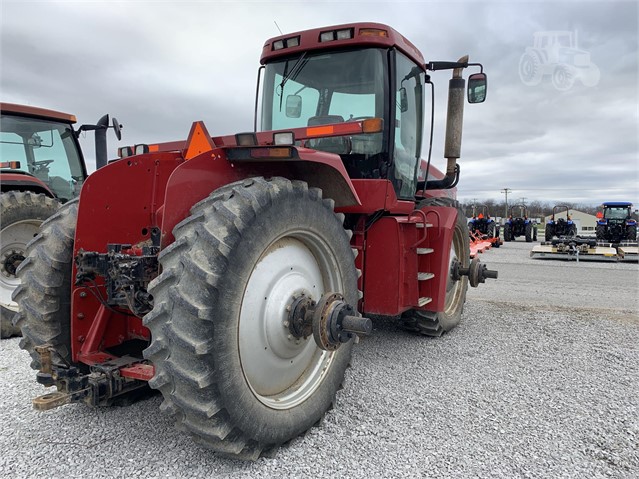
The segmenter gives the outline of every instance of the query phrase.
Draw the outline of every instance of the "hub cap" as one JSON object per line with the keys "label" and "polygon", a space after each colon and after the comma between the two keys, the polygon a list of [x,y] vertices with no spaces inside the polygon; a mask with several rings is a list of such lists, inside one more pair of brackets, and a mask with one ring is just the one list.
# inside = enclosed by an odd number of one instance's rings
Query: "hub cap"
{"label": "hub cap", "polygon": [[342,283],[338,267],[329,246],[318,236],[308,231],[298,231],[279,238],[265,251],[251,273],[242,302],[239,326],[239,352],[245,379],[256,397],[264,404],[274,409],[289,409],[306,400],[321,383],[329,369],[334,354],[318,348],[312,336],[305,338],[296,338],[291,333],[288,322],[290,306],[302,293],[317,302],[326,291],[342,291]]}
{"label": "hub cap", "polygon": [[4,307],[12,311],[17,311],[17,305],[11,298],[13,292],[19,284],[19,281],[15,274],[15,271],[26,255],[26,245],[38,233],[42,220],[26,220],[11,224],[3,229],[0,233],[1,240],[0,255],[0,304]]}

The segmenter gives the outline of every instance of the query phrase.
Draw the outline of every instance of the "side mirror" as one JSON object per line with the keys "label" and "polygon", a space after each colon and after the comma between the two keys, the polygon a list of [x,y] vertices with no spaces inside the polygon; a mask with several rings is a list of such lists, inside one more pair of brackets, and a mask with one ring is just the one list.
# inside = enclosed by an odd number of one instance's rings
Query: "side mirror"
{"label": "side mirror", "polygon": [[469,103],[479,103],[484,102],[486,98],[487,88],[487,78],[486,74],[482,73],[476,73],[469,76],[468,81],[468,89],[467,94]]}
{"label": "side mirror", "polygon": [[112,126],[114,130],[115,135],[119,142],[121,139],[121,131],[122,125],[120,124],[119,123],[116,118],[113,118],[112,121]]}
{"label": "side mirror", "polygon": [[297,95],[288,95],[286,99],[286,116],[290,118],[300,118],[301,114],[302,104],[302,100],[301,96]]}
{"label": "side mirror", "polygon": [[408,111],[408,100],[406,90],[404,87],[401,87],[399,91],[400,101],[400,111],[403,113],[407,111]]}

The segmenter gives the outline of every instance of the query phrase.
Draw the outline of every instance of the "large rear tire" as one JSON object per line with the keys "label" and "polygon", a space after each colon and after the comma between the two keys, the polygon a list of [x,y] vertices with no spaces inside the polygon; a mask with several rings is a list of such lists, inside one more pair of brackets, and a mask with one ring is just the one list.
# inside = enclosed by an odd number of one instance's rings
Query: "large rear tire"
{"label": "large rear tire", "polygon": [[504,227],[504,241],[508,241],[506,242],[512,241],[512,228],[510,224],[506,223]]}
{"label": "large rear tire", "polygon": [[527,223],[524,228],[525,230],[525,238],[526,242],[532,242],[533,240],[533,226],[531,223]]}
{"label": "large rear tire", "polygon": [[26,257],[18,269],[17,275],[21,283],[14,292],[14,300],[20,304],[20,309],[14,320],[14,324],[22,330],[23,337],[19,346],[32,356],[31,368],[40,369],[39,355],[35,351],[36,346],[50,344],[58,357],[53,358],[53,363],[71,364],[70,309],[74,239],[77,219],[78,201],[74,200],[60,207],[56,214],[42,224],[40,232],[34,241],[29,244]]}
{"label": "large rear tire", "polygon": [[342,226],[343,216],[334,214],[332,200],[322,198],[321,190],[308,187],[306,183],[279,178],[252,178],[223,187],[193,207],[190,216],[174,228],[175,242],[160,253],[159,258],[163,272],[150,285],[155,307],[143,320],[152,333],[152,343],[143,353],[156,367],[150,386],[161,391],[164,399],[162,407],[175,421],[178,428],[187,430],[197,442],[226,456],[241,459],[257,459],[264,451],[273,449],[303,433],[317,423],[332,405],[350,359],[352,342],[341,345],[334,353],[319,349],[312,336],[298,339],[290,334],[287,322],[289,308],[296,295],[305,294],[316,300],[329,291],[342,293],[349,304],[355,306],[358,300],[357,275],[349,235]]}
{"label": "large rear tire", "polygon": [[[444,311],[434,312],[414,309],[402,314],[402,324],[404,328],[410,331],[429,336],[440,336],[445,332],[449,331],[459,324],[461,317],[468,287],[468,279],[465,275],[459,280],[454,280],[449,270],[449,275],[447,279]],[[457,201],[447,198],[429,198],[420,202],[416,208],[421,209],[428,206],[437,206],[456,207],[458,211],[457,220],[453,234],[449,262],[451,266],[456,259],[462,267],[468,268],[470,264],[470,256],[469,235],[463,212],[458,206]]]}
{"label": "large rear tire", "polygon": [[545,241],[551,241],[554,235],[554,225],[550,224],[546,224],[545,231]]}
{"label": "large rear tire", "polygon": [[12,298],[13,293],[20,283],[15,271],[25,258],[28,244],[37,234],[42,222],[55,213],[59,205],[58,201],[43,194],[38,194],[31,192],[10,191],[0,194],[0,235],[1,239],[0,250],[0,338],[6,338],[20,335],[20,329],[12,324],[13,317],[18,310],[18,305]]}

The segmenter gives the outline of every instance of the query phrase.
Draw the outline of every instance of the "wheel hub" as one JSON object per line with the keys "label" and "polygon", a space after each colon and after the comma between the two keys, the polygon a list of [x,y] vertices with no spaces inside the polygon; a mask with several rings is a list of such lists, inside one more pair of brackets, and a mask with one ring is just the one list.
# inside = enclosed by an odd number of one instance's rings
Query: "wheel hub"
{"label": "wheel hub", "polygon": [[372,323],[370,319],[357,316],[354,308],[344,301],[344,297],[338,293],[327,293],[317,302],[304,295],[294,299],[287,322],[289,330],[294,337],[305,339],[312,334],[318,347],[327,351],[334,351],[342,344],[354,338],[357,334],[368,335],[372,332]]}
{"label": "wheel hub", "polygon": [[24,252],[22,251],[11,250],[11,251],[6,253],[4,259],[2,263],[2,274],[7,277],[15,277],[17,268],[20,264],[25,258]]}

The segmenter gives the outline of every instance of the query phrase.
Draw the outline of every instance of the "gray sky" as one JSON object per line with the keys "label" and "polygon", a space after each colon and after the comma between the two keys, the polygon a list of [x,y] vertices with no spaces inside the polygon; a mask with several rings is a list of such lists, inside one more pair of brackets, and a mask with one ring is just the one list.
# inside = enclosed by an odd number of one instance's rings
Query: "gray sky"
{"label": "gray sky", "polygon": [[[109,154],[114,157],[116,146],[185,139],[193,121],[203,120],[211,134],[220,135],[252,130],[255,88],[260,54],[265,39],[279,34],[275,21],[284,33],[349,22],[371,21],[389,24],[413,42],[428,60],[455,60],[464,54],[483,65],[490,81],[487,102],[466,107],[458,199],[503,199],[502,188],[510,188],[509,202],[517,199],[595,204],[611,200],[628,200],[639,206],[639,101],[638,2],[557,2],[395,2],[149,1],[62,1],[0,0],[0,99],[75,113],[80,123],[92,123],[106,112],[117,117],[124,126],[122,143],[109,133]],[[578,48],[590,54],[579,56],[582,67],[568,71],[575,82],[552,83],[552,64],[538,85],[525,85],[518,67],[527,47],[533,47],[533,34],[548,31],[571,31],[577,34]],[[433,73],[436,90],[436,113],[433,164],[443,169],[443,141],[448,73]],[[93,170],[93,135],[81,141]]]}

